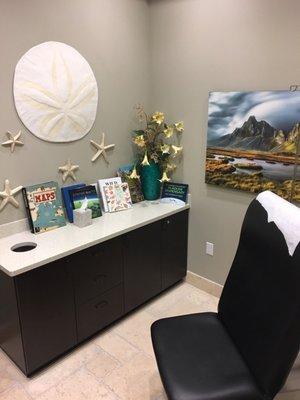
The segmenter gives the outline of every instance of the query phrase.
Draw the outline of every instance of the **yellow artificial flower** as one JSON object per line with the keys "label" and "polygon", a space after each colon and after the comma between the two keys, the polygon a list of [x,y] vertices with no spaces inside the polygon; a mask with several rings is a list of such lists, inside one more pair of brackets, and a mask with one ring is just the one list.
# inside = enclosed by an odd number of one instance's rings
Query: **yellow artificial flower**
{"label": "yellow artificial flower", "polygon": [[182,146],[178,146],[172,145],[172,148],[174,152],[174,157],[175,157],[182,152],[183,148]]}
{"label": "yellow artificial flower", "polygon": [[163,131],[165,136],[167,137],[165,138],[169,138],[173,135],[174,131],[173,127],[169,126]]}
{"label": "yellow artificial flower", "polygon": [[136,167],[134,167],[134,168],[130,175],[129,176],[130,179],[139,179],[140,177],[137,173]]}
{"label": "yellow artificial flower", "polygon": [[142,162],[140,163],[144,166],[146,166],[150,165],[149,161],[148,160],[147,153],[146,151]]}
{"label": "yellow artificial flower", "polygon": [[163,113],[158,111],[156,112],[152,115],[152,120],[155,122],[159,125],[161,125],[163,123],[164,119],[165,118]]}
{"label": "yellow artificial flower", "polygon": [[145,142],[144,137],[143,135],[139,135],[135,137],[134,140],[133,140],[135,144],[139,147],[143,147],[145,146]]}
{"label": "yellow artificial flower", "polygon": [[162,153],[163,154],[169,154],[170,152],[170,146],[166,144],[163,145],[162,144],[160,148]]}
{"label": "yellow artificial flower", "polygon": [[171,179],[167,176],[167,172],[165,171],[164,171],[162,177],[159,181],[162,183],[165,182],[169,182]]}
{"label": "yellow artificial flower", "polygon": [[181,133],[184,131],[184,126],[183,121],[181,121],[179,122],[174,124],[176,130]]}
{"label": "yellow artificial flower", "polygon": [[177,167],[176,165],[172,163],[168,163],[166,167],[166,170],[171,172],[175,170]]}

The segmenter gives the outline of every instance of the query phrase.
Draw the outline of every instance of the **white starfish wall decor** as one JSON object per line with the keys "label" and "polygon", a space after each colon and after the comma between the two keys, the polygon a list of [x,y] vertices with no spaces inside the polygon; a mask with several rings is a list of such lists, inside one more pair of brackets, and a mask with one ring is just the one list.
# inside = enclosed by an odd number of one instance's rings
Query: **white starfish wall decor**
{"label": "white starfish wall decor", "polygon": [[102,133],[102,138],[100,143],[96,143],[95,141],[91,140],[90,141],[93,146],[97,149],[97,151],[93,157],[91,161],[93,162],[95,161],[102,155],[107,164],[109,161],[107,157],[106,150],[113,149],[115,146],[115,144],[105,145],[105,133]]}
{"label": "white starfish wall decor", "polygon": [[79,169],[79,165],[72,164],[70,159],[68,159],[65,165],[59,167],[58,169],[62,174],[62,179],[64,183],[66,181],[68,177],[72,178],[74,182],[76,180],[75,171]]}
{"label": "white starfish wall decor", "polygon": [[19,186],[13,189],[11,189],[10,184],[8,179],[5,180],[4,191],[3,191],[0,192],[0,197],[2,200],[1,204],[0,205],[0,211],[2,211],[8,203],[12,204],[13,206],[17,208],[19,207],[19,203],[18,202],[14,197],[16,194],[22,190],[22,186]]}
{"label": "white starfish wall decor", "polygon": [[2,146],[9,146],[11,151],[11,153],[13,153],[15,149],[15,146],[23,146],[24,144],[20,139],[19,141],[22,131],[21,133],[21,129],[15,137],[11,132],[8,131],[6,134],[7,134],[8,140],[2,143]]}

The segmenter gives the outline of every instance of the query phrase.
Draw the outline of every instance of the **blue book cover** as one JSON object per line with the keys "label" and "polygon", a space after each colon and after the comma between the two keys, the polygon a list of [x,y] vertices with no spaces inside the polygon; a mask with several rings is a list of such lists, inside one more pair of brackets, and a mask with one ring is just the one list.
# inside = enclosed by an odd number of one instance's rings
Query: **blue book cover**
{"label": "blue book cover", "polygon": [[60,192],[57,182],[53,181],[25,187],[26,193],[28,212],[31,218],[31,226],[34,233],[41,233],[66,225]]}
{"label": "blue book cover", "polygon": [[134,164],[128,164],[126,165],[120,166],[118,169],[118,173],[126,173],[130,174],[132,171],[134,167]]}
{"label": "blue book cover", "polygon": [[87,186],[85,186],[81,188],[71,190],[71,195],[73,204],[73,208],[74,210],[82,207],[83,202],[87,202],[87,208],[91,209],[92,211],[92,218],[96,218],[101,216],[102,215],[100,203],[100,200],[97,193],[95,186],[91,185]]}
{"label": "blue book cover", "polygon": [[79,184],[75,184],[67,186],[61,188],[62,195],[65,207],[66,212],[68,219],[72,224],[73,222],[73,200],[71,195],[71,191],[74,189],[76,189],[81,188],[87,186],[83,183],[77,183]]}

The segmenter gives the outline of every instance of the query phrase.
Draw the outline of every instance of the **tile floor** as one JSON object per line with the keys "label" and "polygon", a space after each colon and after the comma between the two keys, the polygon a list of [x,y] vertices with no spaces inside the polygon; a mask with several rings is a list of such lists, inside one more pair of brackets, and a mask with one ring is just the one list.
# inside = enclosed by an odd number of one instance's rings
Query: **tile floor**
{"label": "tile floor", "polygon": [[[218,299],[186,283],[181,283],[120,321],[79,348],[28,380],[11,362],[4,353],[0,351],[0,400],[133,400],[167,400],[157,371],[150,337],[150,327],[153,321],[162,317],[205,311],[216,311]],[[283,393],[277,396],[276,400],[300,400],[300,394],[300,363],[294,369]]]}

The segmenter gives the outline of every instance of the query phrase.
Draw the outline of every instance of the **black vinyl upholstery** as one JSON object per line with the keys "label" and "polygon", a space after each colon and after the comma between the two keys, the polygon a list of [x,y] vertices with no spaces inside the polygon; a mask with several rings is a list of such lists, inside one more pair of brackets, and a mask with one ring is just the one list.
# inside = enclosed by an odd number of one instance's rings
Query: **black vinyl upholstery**
{"label": "black vinyl upholstery", "polygon": [[254,200],[250,205],[246,214],[242,229],[239,246],[219,303],[219,316],[251,370],[263,392],[272,398],[280,389],[283,385],[299,351],[300,335],[300,246],[298,246],[292,258],[288,253],[287,244],[281,232],[273,222],[267,223],[267,213],[258,201]]}
{"label": "black vinyl upholstery", "polygon": [[216,313],[202,313],[163,319],[154,323],[152,327],[152,333],[159,370],[169,399],[184,400],[256,400],[263,399],[249,370]]}
{"label": "black vinyl upholstery", "polygon": [[243,224],[238,249],[220,299],[218,313],[204,313],[163,319],[155,322],[152,327],[152,340],[159,370],[168,398],[174,400],[272,400],[283,385],[298,354],[300,341],[300,246],[298,246],[293,256],[289,255],[286,243],[281,232],[273,222],[267,223],[267,213],[258,201],[254,200],[249,206]]}

